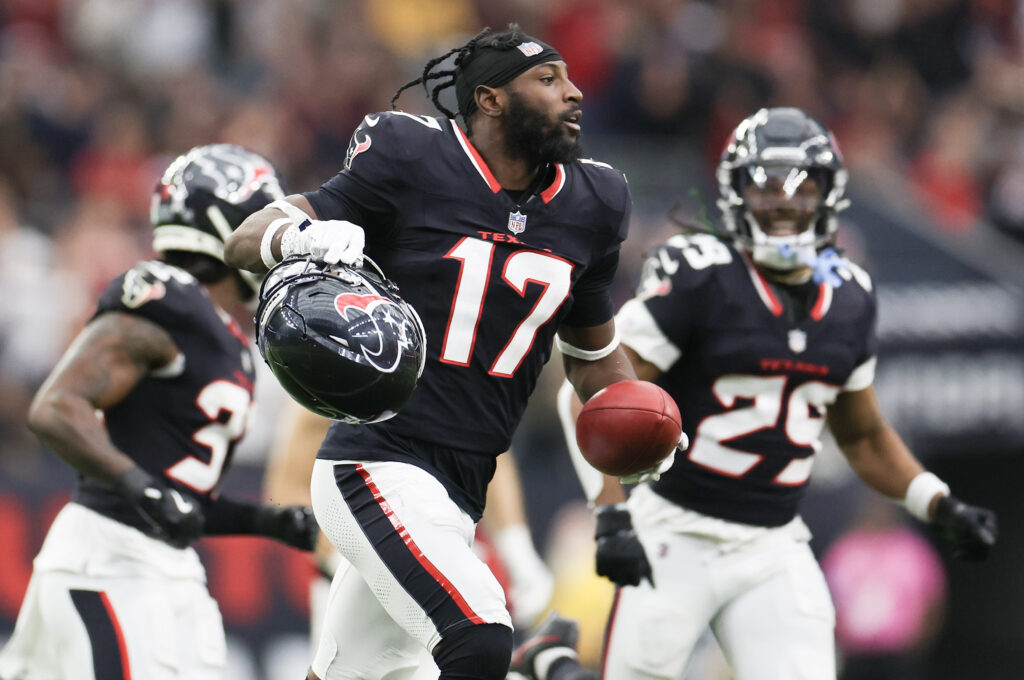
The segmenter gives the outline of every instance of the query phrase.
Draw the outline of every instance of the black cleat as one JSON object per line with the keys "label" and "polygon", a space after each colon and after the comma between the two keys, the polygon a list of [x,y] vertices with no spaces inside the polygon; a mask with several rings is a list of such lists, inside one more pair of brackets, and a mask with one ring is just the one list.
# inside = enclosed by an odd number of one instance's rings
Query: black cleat
{"label": "black cleat", "polygon": [[579,635],[578,625],[575,621],[561,617],[555,612],[551,612],[534,630],[530,636],[513,651],[509,673],[517,673],[531,680],[545,680],[536,675],[535,662],[541,652],[563,647],[567,657],[576,658],[576,647]]}

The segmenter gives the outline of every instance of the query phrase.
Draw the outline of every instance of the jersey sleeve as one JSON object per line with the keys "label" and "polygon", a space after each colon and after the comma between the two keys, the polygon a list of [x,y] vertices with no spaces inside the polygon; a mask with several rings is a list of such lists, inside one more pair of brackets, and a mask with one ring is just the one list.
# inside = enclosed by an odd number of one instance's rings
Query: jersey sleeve
{"label": "jersey sleeve", "polygon": [[601,325],[613,318],[613,307],[610,296],[610,287],[616,272],[620,253],[615,249],[587,271],[573,289],[574,300],[573,305],[564,322],[568,326],[584,328]]}
{"label": "jersey sleeve", "polygon": [[407,177],[405,172],[409,161],[425,154],[428,134],[441,133],[441,126],[437,119],[391,111],[367,115],[351,136],[342,170],[316,190],[304,194],[311,204],[318,218],[324,220],[348,220],[364,228],[368,243],[386,239],[395,226],[397,209]]}
{"label": "jersey sleeve", "polygon": [[617,270],[621,245],[628,235],[632,203],[624,174],[607,164],[587,160],[580,163],[597,167],[593,170],[598,173],[597,193],[604,207],[603,213],[607,220],[603,233],[607,235],[595,252],[595,264],[588,269],[573,288],[574,301],[572,308],[565,321],[566,325],[577,327],[588,327],[600,325],[614,317],[610,291]]}
{"label": "jersey sleeve", "polygon": [[113,311],[137,315],[166,328],[187,327],[191,317],[191,302],[182,287],[198,285],[197,281],[187,273],[159,262],[142,262],[110,282],[99,298],[93,318],[105,312]]}
{"label": "jersey sleeve", "polygon": [[877,326],[877,300],[872,281],[866,271],[851,262],[846,269],[840,273],[845,280],[843,285],[857,286],[863,294],[864,298],[863,312],[859,323],[863,326],[859,336],[864,338],[857,359],[856,367],[843,386],[843,391],[859,391],[872,385],[874,381],[878,349]]}
{"label": "jersey sleeve", "polygon": [[694,253],[721,247],[724,251],[717,251],[720,259],[730,252],[725,245],[715,240],[715,245],[702,240],[715,238],[702,236],[694,237],[675,236],[655,250],[644,262],[635,296],[624,304],[616,316],[616,324],[622,343],[630,347],[643,359],[655,365],[663,372],[668,371],[682,355],[683,348],[690,333],[700,318],[703,296],[698,292],[710,279],[706,267],[697,268],[692,262]]}

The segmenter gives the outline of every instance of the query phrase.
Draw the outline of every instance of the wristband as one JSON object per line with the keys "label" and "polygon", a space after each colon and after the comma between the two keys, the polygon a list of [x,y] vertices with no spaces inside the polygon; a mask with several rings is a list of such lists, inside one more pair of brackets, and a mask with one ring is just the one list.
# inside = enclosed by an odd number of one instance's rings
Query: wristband
{"label": "wristband", "polygon": [[291,219],[287,217],[283,217],[273,221],[264,232],[261,240],[260,253],[261,259],[264,265],[269,269],[278,263],[272,252],[272,243],[274,237],[281,227],[292,223]]}
{"label": "wristband", "polygon": [[578,359],[586,361],[596,361],[609,355],[617,349],[620,343],[618,331],[616,327],[612,340],[604,347],[597,350],[585,350],[574,346],[562,340],[559,336],[555,335],[555,342],[556,346],[562,354]]}
{"label": "wristband", "polygon": [[949,495],[950,491],[949,486],[934,474],[930,472],[923,472],[915,476],[908,486],[903,504],[910,514],[925,522],[930,522],[929,507],[933,498],[936,494]]}
{"label": "wristband", "polygon": [[311,221],[314,219],[302,209],[283,199],[279,199],[270,203],[264,207],[271,208],[275,208],[279,210],[289,217],[293,223],[298,224],[307,221]]}

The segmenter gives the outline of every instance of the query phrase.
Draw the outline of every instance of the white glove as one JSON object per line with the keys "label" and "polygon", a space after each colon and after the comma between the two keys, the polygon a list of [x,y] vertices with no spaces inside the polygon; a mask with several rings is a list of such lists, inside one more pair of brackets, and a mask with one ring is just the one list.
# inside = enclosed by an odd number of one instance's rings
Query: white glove
{"label": "white glove", "polygon": [[655,466],[631,475],[621,476],[622,483],[627,484],[650,482],[658,481],[662,474],[672,467],[677,451],[684,451],[688,448],[689,442],[687,435],[683,432],[677,445],[668,456]]}
{"label": "white glove", "polygon": [[310,255],[313,260],[333,265],[339,263],[356,266],[362,266],[365,234],[360,226],[345,220],[308,220],[289,226],[282,235],[281,244],[282,259],[294,255]]}
{"label": "white glove", "polygon": [[507,570],[511,581],[510,598],[514,625],[525,629],[530,628],[547,608],[553,594],[554,582],[552,574],[535,550],[527,527],[520,524],[509,526],[499,531],[493,538],[495,548]]}

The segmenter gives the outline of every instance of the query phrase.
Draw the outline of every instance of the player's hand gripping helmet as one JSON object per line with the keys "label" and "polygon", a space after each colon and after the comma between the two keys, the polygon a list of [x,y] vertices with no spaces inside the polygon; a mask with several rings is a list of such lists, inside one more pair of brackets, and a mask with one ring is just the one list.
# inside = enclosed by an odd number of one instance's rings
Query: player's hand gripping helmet
{"label": "player's hand gripping helmet", "polygon": [[720,196],[718,203],[727,229],[739,247],[748,252],[756,263],[773,269],[788,270],[812,264],[818,252],[832,240],[837,227],[836,214],[850,203],[844,196],[847,178],[841,154],[831,133],[799,108],[771,108],[761,110],[743,121],[734,131],[723,153],[717,171]]}
{"label": "player's hand gripping helmet", "polygon": [[283,387],[302,405],[321,416],[354,424],[378,422],[392,418],[407,403],[423,370],[426,356],[426,338],[422,323],[414,308],[399,297],[397,285],[388,280],[368,257],[362,267],[320,265],[307,258],[292,257],[273,267],[267,274],[261,287],[256,315],[258,349]]}
{"label": "player's hand gripping helmet", "polygon": [[[175,159],[168,167],[155,189],[151,204],[151,221],[154,228],[154,248],[157,252],[182,251],[202,253],[223,262],[224,241],[251,214],[273,201],[284,197],[278,176],[272,164],[261,156],[236,145],[214,144],[196,147]],[[251,273],[239,270],[243,278],[256,292],[261,278]]]}

